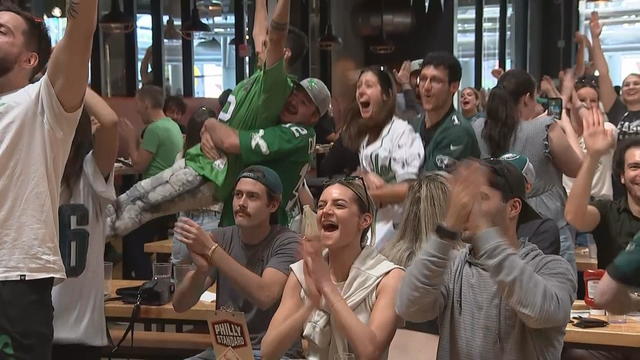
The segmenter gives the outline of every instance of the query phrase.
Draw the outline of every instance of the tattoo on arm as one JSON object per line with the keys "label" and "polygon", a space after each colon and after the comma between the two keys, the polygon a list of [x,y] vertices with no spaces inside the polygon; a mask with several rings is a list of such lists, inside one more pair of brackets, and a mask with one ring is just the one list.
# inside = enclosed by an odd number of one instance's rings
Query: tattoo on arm
{"label": "tattoo on arm", "polygon": [[286,32],[288,29],[288,23],[284,23],[273,20],[272,20],[270,24],[270,28],[272,31],[281,32]]}
{"label": "tattoo on arm", "polygon": [[67,9],[67,13],[68,17],[76,19],[79,13],[79,1],[81,0],[71,0],[68,2]]}

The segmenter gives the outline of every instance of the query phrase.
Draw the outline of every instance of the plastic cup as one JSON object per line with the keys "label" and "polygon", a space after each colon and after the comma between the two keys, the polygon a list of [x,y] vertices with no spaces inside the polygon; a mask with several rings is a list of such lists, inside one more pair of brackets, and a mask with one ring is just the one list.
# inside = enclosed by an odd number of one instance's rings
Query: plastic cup
{"label": "plastic cup", "polygon": [[174,266],[174,277],[176,286],[179,285],[186,275],[186,274],[194,269],[194,266],[190,264],[178,264]]}
{"label": "plastic cup", "polygon": [[590,233],[588,236],[588,249],[589,257],[592,259],[597,259],[597,247],[594,239],[592,235]]}
{"label": "plastic cup", "polygon": [[621,315],[613,314],[609,312],[607,312],[607,321],[611,324],[627,323],[626,322],[626,315]]}
{"label": "plastic cup", "polygon": [[154,280],[163,279],[170,279],[171,277],[171,270],[172,264],[170,263],[153,263],[153,278]]}
{"label": "plastic cup", "polygon": [[110,295],[111,293],[111,286],[113,270],[113,263],[111,262],[104,262],[104,294],[106,295]]}

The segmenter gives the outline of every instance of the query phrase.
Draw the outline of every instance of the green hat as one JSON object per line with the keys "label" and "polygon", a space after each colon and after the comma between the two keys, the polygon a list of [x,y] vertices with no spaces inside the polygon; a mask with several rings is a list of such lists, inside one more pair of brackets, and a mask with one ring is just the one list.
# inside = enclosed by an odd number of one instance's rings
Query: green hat
{"label": "green hat", "polygon": [[500,160],[504,160],[510,163],[516,167],[522,174],[526,180],[529,184],[533,185],[535,178],[535,171],[533,166],[529,160],[526,156],[512,153],[508,153],[499,157]]}
{"label": "green hat", "polygon": [[238,176],[236,180],[236,184],[240,179],[245,178],[251,179],[259,182],[265,186],[270,192],[276,195],[282,195],[283,190],[283,186],[280,178],[276,172],[269,168],[264,166],[258,165],[253,165],[244,169]]}

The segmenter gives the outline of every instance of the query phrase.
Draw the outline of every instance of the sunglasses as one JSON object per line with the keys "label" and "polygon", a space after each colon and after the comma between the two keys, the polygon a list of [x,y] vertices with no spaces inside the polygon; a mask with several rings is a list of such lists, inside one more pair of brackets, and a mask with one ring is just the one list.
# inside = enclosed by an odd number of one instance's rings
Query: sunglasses
{"label": "sunglasses", "polygon": [[585,76],[576,80],[576,85],[591,87],[595,89],[598,89],[598,77],[592,76]]}
{"label": "sunglasses", "polygon": [[[335,179],[331,179],[327,180],[323,183],[323,190],[332,185],[339,184],[344,186],[348,188],[358,197],[361,202],[365,204],[366,208],[366,212],[373,213],[374,209],[372,204],[370,200],[370,196],[365,182],[362,176],[347,176]],[[353,184],[360,181],[364,189],[364,196],[357,191]]]}

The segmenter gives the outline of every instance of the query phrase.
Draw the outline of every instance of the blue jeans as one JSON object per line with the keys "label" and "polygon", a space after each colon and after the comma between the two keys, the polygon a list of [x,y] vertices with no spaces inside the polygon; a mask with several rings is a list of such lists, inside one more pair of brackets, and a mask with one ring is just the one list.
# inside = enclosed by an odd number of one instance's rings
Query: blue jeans
{"label": "blue jeans", "polygon": [[[191,211],[181,212],[178,216],[189,218],[200,225],[205,231],[209,232],[217,228],[221,215],[221,211],[207,210],[193,210]],[[189,251],[185,244],[179,241],[179,235],[175,234],[172,241],[172,253],[171,260],[174,265],[183,264],[191,264],[192,262]]]}

